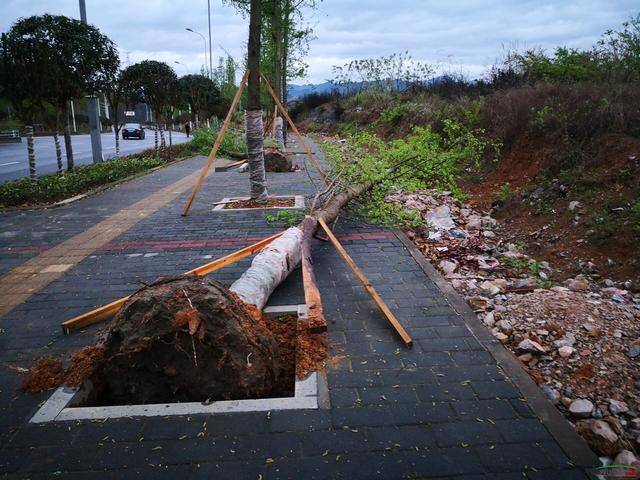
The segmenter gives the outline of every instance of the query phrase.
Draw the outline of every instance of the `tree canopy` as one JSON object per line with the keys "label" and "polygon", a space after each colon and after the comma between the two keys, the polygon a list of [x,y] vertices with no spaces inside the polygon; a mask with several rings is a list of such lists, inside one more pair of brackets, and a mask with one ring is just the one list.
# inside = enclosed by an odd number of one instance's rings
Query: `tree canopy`
{"label": "tree canopy", "polygon": [[156,115],[172,102],[177,91],[178,81],[177,77],[173,69],[167,63],[151,60],[146,60],[130,66],[123,70],[121,78],[126,95],[127,100],[131,103],[135,103],[139,102],[148,104],[156,113]]}

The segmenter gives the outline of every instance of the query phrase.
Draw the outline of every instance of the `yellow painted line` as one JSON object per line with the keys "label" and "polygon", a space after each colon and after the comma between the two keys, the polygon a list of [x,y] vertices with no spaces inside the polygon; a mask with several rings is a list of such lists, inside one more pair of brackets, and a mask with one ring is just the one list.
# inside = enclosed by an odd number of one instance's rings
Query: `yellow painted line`
{"label": "yellow painted line", "polygon": [[154,213],[193,186],[200,173],[199,170],[167,186],[121,210],[86,230],[51,248],[11,270],[0,278],[0,317],[4,316],[14,308],[24,302],[31,296],[57,279],[92,253],[135,225],[135,224]]}

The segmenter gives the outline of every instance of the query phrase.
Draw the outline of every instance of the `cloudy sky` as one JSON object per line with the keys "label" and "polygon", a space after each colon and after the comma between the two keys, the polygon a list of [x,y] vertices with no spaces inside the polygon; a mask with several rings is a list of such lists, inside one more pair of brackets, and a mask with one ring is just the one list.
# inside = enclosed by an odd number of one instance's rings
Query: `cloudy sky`
{"label": "cloudy sky", "polygon": [[[414,58],[445,69],[461,71],[472,77],[480,76],[508,46],[551,48],[560,45],[581,48],[590,47],[605,30],[618,27],[623,21],[640,12],[640,5],[637,0],[383,0],[323,0],[315,11],[305,12],[305,18],[314,29],[316,39],[312,42],[308,62],[310,67],[308,77],[295,83],[320,83],[331,77],[331,66],[347,63],[350,59],[373,57],[408,50]],[[110,37],[119,47],[123,64],[148,59],[162,60],[172,65],[179,75],[198,72],[204,63],[205,49],[202,37],[184,30],[188,27],[207,36],[207,0],[86,0],[89,21]],[[238,60],[242,59],[247,35],[247,21],[219,0],[212,0],[214,65],[225,49]],[[61,14],[79,18],[78,0],[0,0],[0,31],[6,31],[18,17],[43,13]]]}

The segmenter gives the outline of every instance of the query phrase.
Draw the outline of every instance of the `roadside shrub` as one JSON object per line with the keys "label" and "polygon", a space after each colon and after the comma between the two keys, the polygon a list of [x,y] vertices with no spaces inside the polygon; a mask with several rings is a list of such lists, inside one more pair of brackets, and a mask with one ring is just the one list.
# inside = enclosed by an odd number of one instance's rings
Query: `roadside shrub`
{"label": "roadside shrub", "polygon": [[[223,155],[242,156],[247,156],[246,140],[242,131],[233,128],[229,128],[226,133],[220,145],[219,153]],[[192,148],[197,152],[203,155],[208,155],[215,142],[219,131],[219,127],[215,126],[210,128],[203,127],[193,132]]]}
{"label": "roadside shrub", "polygon": [[91,165],[78,167],[74,170],[63,175],[49,175],[40,177],[34,182],[28,178],[7,182],[0,186],[0,203],[2,207],[54,202],[80,194],[92,188],[111,183],[164,164],[165,160],[161,158],[141,157],[125,157]]}

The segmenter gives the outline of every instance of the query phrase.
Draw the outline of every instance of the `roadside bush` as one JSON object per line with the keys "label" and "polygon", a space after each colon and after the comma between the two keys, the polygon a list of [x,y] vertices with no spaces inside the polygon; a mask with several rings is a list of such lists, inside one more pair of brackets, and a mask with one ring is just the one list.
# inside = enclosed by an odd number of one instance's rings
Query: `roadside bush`
{"label": "roadside bush", "polygon": [[[219,153],[223,155],[238,156],[247,156],[247,151],[246,140],[242,131],[233,128],[229,128],[226,133],[220,145]],[[203,127],[193,132],[192,148],[196,152],[203,155],[208,155],[215,142],[219,129],[215,127],[209,128]]]}
{"label": "roadside bush", "polygon": [[92,165],[78,167],[74,171],[59,175],[55,174],[40,177],[34,182],[28,178],[7,182],[0,186],[0,206],[4,207],[54,202],[80,194],[92,188],[108,184],[164,164],[165,160],[161,158],[141,157],[126,157]]}

